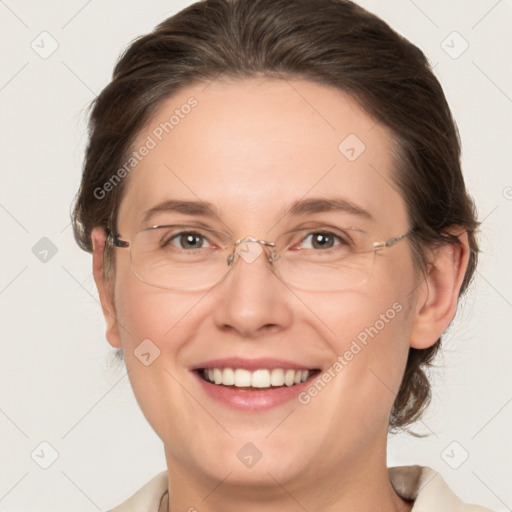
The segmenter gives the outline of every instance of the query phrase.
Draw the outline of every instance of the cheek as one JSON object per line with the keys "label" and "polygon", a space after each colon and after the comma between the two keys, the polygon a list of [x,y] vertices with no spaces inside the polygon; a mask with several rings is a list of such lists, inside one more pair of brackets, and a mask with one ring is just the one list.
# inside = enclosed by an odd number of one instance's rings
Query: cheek
{"label": "cheek", "polygon": [[123,348],[133,350],[145,339],[153,340],[162,351],[164,339],[175,338],[174,333],[181,328],[181,321],[191,313],[200,300],[199,294],[190,294],[161,289],[146,284],[139,280],[128,268],[123,273],[119,272],[119,277],[116,281],[115,299],[117,319],[120,324],[120,332]]}
{"label": "cheek", "polygon": [[343,366],[344,373],[348,376],[355,375],[359,381],[362,376],[366,379],[371,378],[372,371],[377,379],[380,375],[394,390],[394,385],[401,375],[407,356],[409,344],[408,339],[410,320],[407,305],[395,296],[381,293],[380,296],[362,295],[348,295],[340,301],[336,312],[330,310],[329,321],[334,333],[330,338],[330,343],[336,358]]}
{"label": "cheek", "polygon": [[182,349],[193,332],[193,327],[189,320],[193,315],[200,299],[197,295],[178,294],[150,286],[142,282],[137,277],[127,274],[116,283],[116,314],[125,362],[136,396],[152,394],[152,387],[161,386],[169,379],[169,373],[174,374]]}
{"label": "cheek", "polygon": [[309,301],[316,305],[317,316],[329,327],[330,333],[326,337],[330,346],[333,364],[330,372],[336,376],[332,379],[334,384],[325,396],[339,415],[351,414],[360,427],[371,428],[379,424],[387,423],[389,412],[399,388],[408,356],[410,332],[412,317],[410,292],[414,274],[410,260],[402,262],[398,260],[392,263],[402,270],[386,269],[380,278],[376,275],[361,291],[340,294],[330,300]]}
{"label": "cheek", "polygon": [[[139,280],[128,275],[116,286],[116,310],[125,363],[132,388],[135,396],[143,413],[161,439],[178,438],[179,427],[172,420],[177,414],[169,414],[169,409],[180,412],[186,418],[197,418],[198,413],[194,408],[194,402],[189,400],[177,382],[183,381],[185,371],[182,354],[197,326],[196,318],[201,296],[193,295],[179,294],[149,286]],[[191,431],[192,427],[188,425],[185,431]]]}

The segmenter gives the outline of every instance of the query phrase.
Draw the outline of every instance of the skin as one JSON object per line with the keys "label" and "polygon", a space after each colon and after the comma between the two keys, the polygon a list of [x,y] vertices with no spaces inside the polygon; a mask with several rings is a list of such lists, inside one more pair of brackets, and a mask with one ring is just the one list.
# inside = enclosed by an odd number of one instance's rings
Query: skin
{"label": "skin", "polygon": [[[108,283],[103,274],[104,232],[98,228],[92,232],[94,274],[106,320],[108,342],[123,350],[130,381],[143,413],[164,444],[169,476],[170,510],[231,511],[342,511],[406,511],[412,508],[393,491],[386,469],[386,444],[389,414],[404,371],[409,347],[427,348],[436,341],[454,317],[458,293],[468,261],[467,235],[460,235],[460,245],[445,245],[432,252],[428,274],[423,276],[415,268],[408,240],[376,256],[371,279],[352,291],[336,292],[294,290],[271,273],[263,257],[250,264],[239,259],[226,278],[207,291],[169,291],[150,286],[137,278],[130,268],[129,249],[115,249],[115,281]],[[199,105],[137,165],[131,173],[120,208],[118,230],[126,241],[141,228],[142,213],[164,199],[204,200],[216,205],[218,218],[200,219],[217,229],[228,230],[234,239],[250,236],[270,240],[294,223],[281,215],[293,201],[307,197],[344,197],[371,212],[373,221],[351,217],[382,241],[410,230],[405,203],[393,185],[392,135],[340,90],[310,82],[258,79],[190,86],[167,100],[133,145],[138,148],[155,127],[194,95]],[[364,328],[372,325],[397,301],[404,307],[307,406],[294,400],[264,412],[242,413],[207,396],[189,369],[196,363],[220,357],[275,357],[295,361],[311,368],[328,369]],[[352,163],[337,149],[341,141],[351,132],[364,142],[366,150]],[[160,348],[161,354],[150,366],[144,366],[132,352],[147,337]],[[249,469],[239,461],[236,452],[249,441],[263,454],[259,462]],[[163,224],[168,218],[165,213],[152,219],[150,224]],[[329,220],[333,213],[318,213],[312,219]]]}

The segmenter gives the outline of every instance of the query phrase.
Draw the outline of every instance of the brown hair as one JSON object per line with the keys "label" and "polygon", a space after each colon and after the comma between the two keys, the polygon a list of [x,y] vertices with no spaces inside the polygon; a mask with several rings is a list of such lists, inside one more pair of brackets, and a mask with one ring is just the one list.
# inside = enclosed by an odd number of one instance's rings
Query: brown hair
{"label": "brown hair", "polygon": [[[126,179],[122,181],[101,199],[97,193],[123,164],[136,137],[165,99],[187,85],[210,82],[220,76],[237,79],[259,76],[280,79],[304,79],[336,87],[354,97],[369,114],[391,130],[397,145],[397,167],[394,179],[406,203],[411,225],[416,228],[410,242],[420,268],[425,269],[427,248],[440,243],[458,243],[458,239],[446,231],[453,226],[459,226],[469,234],[470,261],[460,292],[465,291],[475,271],[478,249],[475,234],[478,224],[472,200],[467,194],[460,166],[460,147],[458,133],[442,89],[422,51],[395,32],[382,20],[347,0],[206,0],[195,3],[158,25],[154,31],[134,41],[124,53],[115,67],[112,80],[93,102],[89,125],[89,142],[86,150],[82,181],[74,206],[73,223],[75,238],[84,250],[91,251],[91,230],[96,226],[115,231],[117,213]],[[431,397],[430,385],[425,370],[430,366],[440,344],[440,338],[432,347],[422,350],[410,348],[405,374],[391,412],[390,430],[401,429],[420,418]],[[107,271],[110,251],[106,249]]]}

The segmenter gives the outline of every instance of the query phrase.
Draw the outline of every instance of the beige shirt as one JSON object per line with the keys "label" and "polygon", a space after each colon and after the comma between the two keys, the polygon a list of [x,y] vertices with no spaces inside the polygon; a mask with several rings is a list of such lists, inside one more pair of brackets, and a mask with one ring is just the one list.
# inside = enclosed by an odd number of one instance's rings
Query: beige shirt
{"label": "beige shirt", "polygon": [[[482,506],[465,504],[451,490],[440,475],[430,468],[415,465],[388,468],[391,484],[395,490],[402,498],[415,501],[411,512],[493,512]],[[168,487],[168,479],[167,472],[161,472],[126,501],[108,512],[158,512],[161,500]]]}

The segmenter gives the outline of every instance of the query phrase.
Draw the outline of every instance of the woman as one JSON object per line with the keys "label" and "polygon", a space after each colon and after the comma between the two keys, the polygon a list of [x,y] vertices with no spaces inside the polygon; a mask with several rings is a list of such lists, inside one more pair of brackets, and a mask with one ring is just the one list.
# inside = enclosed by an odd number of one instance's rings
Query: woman
{"label": "woman", "polygon": [[114,511],[335,510],[427,511],[486,510],[460,501],[433,470],[418,466],[386,468],[387,431],[403,429],[420,418],[429,400],[430,387],[424,371],[432,359],[475,270],[478,250],[475,235],[478,223],[461,174],[458,136],[445,97],[423,54],[379,19],[345,0],[209,0],[190,6],[132,44],[116,66],[113,79],[94,102],[82,183],[75,206],[74,229],[79,246],[93,253],[94,275],[106,320],[108,343],[122,351],[132,386],[143,413],[164,444],[168,471],[159,475]]}

